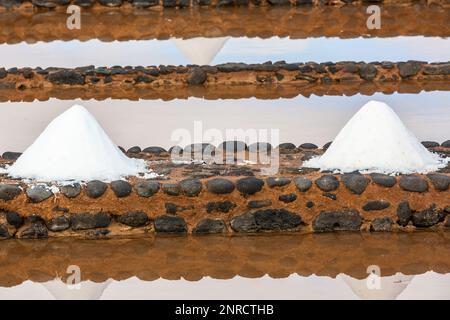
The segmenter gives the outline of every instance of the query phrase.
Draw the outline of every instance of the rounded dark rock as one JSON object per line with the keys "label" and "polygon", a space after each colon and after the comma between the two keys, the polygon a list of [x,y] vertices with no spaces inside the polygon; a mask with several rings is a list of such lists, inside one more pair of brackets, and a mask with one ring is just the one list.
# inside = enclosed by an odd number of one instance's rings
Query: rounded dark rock
{"label": "rounded dark rock", "polygon": [[236,204],[228,200],[224,200],[226,201],[216,201],[208,202],[206,205],[206,209],[207,213],[218,212],[224,213],[228,213],[231,210],[236,207]]}
{"label": "rounded dark rock", "polygon": [[305,192],[309,190],[312,186],[312,182],[311,180],[304,177],[298,176],[300,177],[296,177],[293,179],[294,183],[299,191],[301,192]]}
{"label": "rounded dark rock", "polygon": [[399,185],[403,190],[411,192],[415,192],[422,193],[428,191],[428,185],[427,181],[418,176],[410,175],[405,175],[401,177],[399,181]]}
{"label": "rounded dark rock", "polygon": [[68,217],[64,216],[58,216],[60,217],[53,218],[47,221],[46,220],[46,225],[49,230],[55,232],[57,232],[69,229],[70,227],[70,220]]}
{"label": "rounded dark rock", "polygon": [[310,150],[315,149],[319,148],[318,147],[318,146],[312,143],[304,143],[300,145],[299,148],[304,149]]}
{"label": "rounded dark rock", "polygon": [[24,220],[17,212],[9,211],[5,213],[7,223],[15,227],[16,228],[18,228],[23,225],[24,221]]}
{"label": "rounded dark rock", "polygon": [[370,227],[370,231],[379,232],[390,232],[392,229],[393,220],[389,217],[382,217],[380,218],[375,218],[371,223]]}
{"label": "rounded dark rock", "polygon": [[48,74],[46,79],[55,84],[62,85],[84,85],[85,83],[85,76],[78,72],[73,70],[63,69],[64,70],[59,70]]}
{"label": "rounded dark rock", "polygon": [[408,201],[403,201],[398,204],[396,212],[397,218],[397,223],[401,226],[405,226],[408,224],[412,217],[412,211],[409,205]]}
{"label": "rounded dark rock", "polygon": [[70,216],[70,222],[72,230],[84,230],[96,228],[105,228],[109,226],[111,221],[111,218],[109,214],[102,212],[93,214],[89,213],[75,213]]}
{"label": "rounded dark rock", "polygon": [[372,80],[376,77],[377,73],[377,68],[372,64],[363,64],[359,69],[359,74],[361,78],[368,81]]}
{"label": "rounded dark rock", "polygon": [[18,185],[4,184],[0,184],[0,199],[3,200],[8,201],[12,200],[18,196],[21,192],[22,191],[20,187]]}
{"label": "rounded dark rock", "polygon": [[431,148],[438,147],[441,145],[437,142],[431,141],[422,141],[421,144],[426,148]]}
{"label": "rounded dark rock", "polygon": [[133,227],[139,227],[143,226],[147,224],[149,220],[147,215],[145,212],[139,211],[132,211],[134,212],[129,212],[121,215],[117,218],[120,223]]}
{"label": "rounded dark rock", "polygon": [[391,204],[387,201],[383,200],[373,200],[365,203],[363,207],[363,210],[368,211],[372,211],[383,210],[389,207],[390,205]]}
{"label": "rounded dark rock", "polygon": [[122,0],[99,0],[100,4],[105,5],[103,6],[113,7],[117,7],[122,5]]}
{"label": "rounded dark rock", "polygon": [[116,196],[117,197],[119,198],[126,197],[131,194],[132,190],[132,188],[131,184],[126,181],[121,180],[111,181],[111,188]]}
{"label": "rounded dark rock", "polygon": [[2,157],[4,160],[15,161],[23,154],[19,152],[15,152],[7,151],[2,154]]}
{"label": "rounded dark rock", "polygon": [[23,239],[43,239],[48,238],[48,231],[44,223],[40,222],[35,222],[28,226],[26,225],[19,230],[18,233],[18,238]]}
{"label": "rounded dark rock", "polygon": [[200,153],[204,155],[211,155],[213,154],[215,150],[215,146],[209,143],[195,143],[193,144],[188,145],[183,149],[183,153],[188,154],[193,154]]}
{"label": "rounded dark rock", "polygon": [[198,196],[202,189],[202,184],[200,180],[198,179],[186,179],[181,181],[180,181],[179,185],[182,193],[183,194],[190,197]]}
{"label": "rounded dark rock", "polygon": [[272,205],[272,201],[269,199],[266,199],[262,200],[254,200],[250,201],[247,203],[247,207],[251,209],[255,209],[264,207],[271,206]]}
{"label": "rounded dark rock", "polygon": [[306,207],[309,208],[315,207],[313,206],[315,205],[313,201],[307,201],[306,203]]}
{"label": "rounded dark rock", "polygon": [[324,175],[319,178],[315,180],[315,185],[316,183],[317,187],[323,191],[328,192],[336,190],[339,186],[339,182],[337,178],[335,176],[331,175]]}
{"label": "rounded dark rock", "polygon": [[272,147],[270,143],[264,142],[258,142],[256,143],[250,144],[248,147],[249,152],[268,152],[272,150]]}
{"label": "rounded dark rock", "polygon": [[206,82],[207,78],[207,75],[205,71],[199,67],[194,67],[196,68],[193,68],[189,75],[187,79],[187,83],[190,85],[200,85]]}
{"label": "rounded dark rock", "polygon": [[81,192],[81,185],[78,183],[73,183],[75,184],[65,185],[60,187],[60,190],[62,194],[68,198],[74,198],[78,196]]}
{"label": "rounded dark rock", "polygon": [[449,188],[450,184],[450,177],[444,174],[430,173],[431,174],[427,174],[427,176],[436,190],[439,191],[445,191]]}
{"label": "rounded dark rock", "polygon": [[263,210],[259,210],[254,213],[256,223],[260,230],[267,231],[282,231],[294,229],[298,227],[302,224],[302,220],[300,216],[296,214],[292,213],[285,209],[265,209]]}
{"label": "rounded dark rock", "polygon": [[165,153],[167,152],[164,148],[157,146],[151,146],[142,150],[142,152],[151,154],[160,155],[161,153]]}
{"label": "rounded dark rock", "polygon": [[156,217],[154,222],[155,226],[155,231],[158,233],[183,233],[187,232],[187,227],[186,223],[183,218],[177,216],[171,215],[162,215],[157,217]]}
{"label": "rounded dark rock", "polygon": [[226,227],[224,222],[223,220],[206,218],[202,220],[193,228],[192,233],[195,234],[216,234],[223,233],[226,231]]}
{"label": "rounded dark rock", "polygon": [[325,143],[322,147],[323,150],[326,150],[331,146],[332,142],[332,141]]}
{"label": "rounded dark rock", "polygon": [[237,190],[243,194],[248,195],[252,195],[262,190],[262,189],[264,185],[264,181],[258,178],[252,177],[248,177],[240,179],[236,182],[236,186]]}
{"label": "rounded dark rock", "polygon": [[161,186],[162,191],[166,194],[172,196],[178,196],[180,193],[181,189],[179,184],[177,183],[166,183]]}
{"label": "rounded dark rock", "polygon": [[36,203],[42,202],[43,201],[53,196],[53,192],[46,186],[40,185],[35,185],[37,186],[32,186],[28,188],[27,187],[26,193],[31,202]]}
{"label": "rounded dark rock", "polygon": [[285,203],[289,203],[293,202],[297,199],[297,195],[293,193],[289,194],[280,195],[278,198],[280,202],[281,201]]}
{"label": "rounded dark rock", "polygon": [[86,190],[87,194],[90,198],[97,198],[101,196],[106,192],[107,188],[107,184],[101,181],[97,180],[92,180],[94,181],[89,181],[86,186]]}
{"label": "rounded dark rock", "polygon": [[445,148],[450,148],[450,140],[447,140],[445,141],[440,145]]}
{"label": "rounded dark rock", "polygon": [[360,230],[363,220],[358,211],[351,209],[344,209],[339,211],[324,211],[320,212],[318,216],[314,219],[313,223],[313,227],[314,231],[322,232],[331,231],[355,231]]}
{"label": "rounded dark rock", "polygon": [[213,178],[215,179],[208,180],[206,185],[209,192],[216,194],[227,194],[233,192],[235,188],[235,186],[233,182],[229,180],[221,178]]}
{"label": "rounded dark rock", "polygon": [[421,64],[416,62],[410,61],[412,62],[407,61],[409,62],[400,62],[397,64],[398,70],[399,68],[399,73],[402,78],[407,78],[413,76],[415,76],[419,71],[421,67]]}
{"label": "rounded dark rock", "polygon": [[225,141],[220,144],[219,143],[218,149],[228,152],[241,152],[246,150],[247,148],[247,146],[245,142],[241,141]]}
{"label": "rounded dark rock", "polygon": [[291,183],[291,179],[286,177],[270,177],[266,179],[266,182],[267,184],[270,188],[279,187],[285,186]]}
{"label": "rounded dark rock", "polygon": [[360,195],[364,192],[366,188],[369,183],[369,179],[363,175],[358,173],[346,173],[341,176],[341,179],[344,184],[348,190],[350,190],[352,193]]}
{"label": "rounded dark rock", "polygon": [[138,146],[134,146],[130,148],[127,151],[127,153],[137,154],[141,152],[142,151],[140,147]]}
{"label": "rounded dark rock", "polygon": [[436,224],[441,221],[443,221],[445,217],[445,213],[434,204],[433,205],[426,209],[418,211],[413,212],[412,217],[412,222],[414,226],[421,228],[427,228],[432,226]]}
{"label": "rounded dark rock", "polygon": [[296,145],[292,143],[282,143],[281,144],[280,143],[278,147],[279,149],[288,150],[294,150],[296,149]]}
{"label": "rounded dark rock", "polygon": [[137,182],[134,186],[134,190],[135,189],[137,194],[142,197],[150,197],[158,192],[160,188],[160,184],[156,181],[146,180],[145,181],[141,181]]}
{"label": "rounded dark rock", "polygon": [[372,181],[377,184],[386,187],[392,187],[396,184],[396,180],[397,181],[395,177],[384,174],[378,173],[374,173],[370,174]]}

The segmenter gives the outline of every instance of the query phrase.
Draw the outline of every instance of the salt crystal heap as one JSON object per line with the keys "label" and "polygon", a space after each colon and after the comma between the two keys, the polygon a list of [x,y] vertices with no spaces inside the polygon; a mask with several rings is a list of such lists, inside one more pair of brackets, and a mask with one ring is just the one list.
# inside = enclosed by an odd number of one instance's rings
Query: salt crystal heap
{"label": "salt crystal heap", "polygon": [[99,180],[108,181],[119,179],[125,176],[135,175],[146,171],[146,161],[128,158],[111,140],[97,121],[83,106],[75,105],[53,120],[35,141],[8,170],[9,175],[15,178],[32,179],[45,182],[74,180],[79,181]]}
{"label": "salt crystal heap", "polygon": [[444,159],[428,151],[404,125],[398,116],[387,104],[376,101],[370,101],[363,106],[347,123],[324,154],[303,163],[304,167],[320,168],[322,170],[334,170],[342,172],[351,172],[356,171],[390,173],[424,173],[437,170],[446,166],[449,159]]}

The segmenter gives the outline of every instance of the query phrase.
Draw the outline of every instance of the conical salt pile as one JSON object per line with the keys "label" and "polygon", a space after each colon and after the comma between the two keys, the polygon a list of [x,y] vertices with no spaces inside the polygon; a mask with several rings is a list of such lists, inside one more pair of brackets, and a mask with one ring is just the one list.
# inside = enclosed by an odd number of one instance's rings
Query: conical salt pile
{"label": "conical salt pile", "polygon": [[327,151],[322,155],[305,162],[302,166],[318,168],[322,170],[336,170],[342,172],[362,171],[367,172],[398,173],[423,173],[437,170],[446,166],[448,159],[444,159],[428,151],[404,125],[398,116],[387,104],[376,101],[371,101],[366,104],[353,116],[339,133]]}
{"label": "conical salt pile", "polygon": [[113,143],[94,117],[83,106],[75,105],[53,120],[35,141],[8,170],[9,175],[16,178],[34,179],[40,181],[60,181],[73,180],[77,181],[100,180],[109,181],[119,179],[124,176],[135,175],[146,170],[145,161],[129,158]]}
{"label": "conical salt pile", "polygon": [[198,38],[186,39],[175,39],[173,40],[176,46],[191,63],[199,65],[205,65],[210,64],[215,57],[222,48],[228,39],[228,37],[214,38],[210,38],[196,37]]}

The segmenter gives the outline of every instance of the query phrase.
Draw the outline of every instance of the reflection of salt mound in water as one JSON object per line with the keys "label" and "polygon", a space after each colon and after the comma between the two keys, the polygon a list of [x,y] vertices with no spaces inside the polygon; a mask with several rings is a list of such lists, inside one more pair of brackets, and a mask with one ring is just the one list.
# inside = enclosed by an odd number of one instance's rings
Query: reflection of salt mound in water
{"label": "reflection of salt mound in water", "polygon": [[214,38],[209,38],[197,37],[199,38],[185,39],[187,40],[179,39],[173,39],[176,46],[191,63],[199,65],[205,65],[210,64],[215,57],[222,48],[228,39],[228,37]]}
{"label": "reflection of salt mound in water", "polygon": [[356,295],[362,299],[378,300],[382,299],[391,300],[395,299],[405,290],[415,276],[407,276],[397,272],[395,275],[384,277],[378,277],[379,283],[376,283],[376,277],[372,278],[359,280],[344,274],[339,275],[343,280],[351,289]]}
{"label": "reflection of salt mound in water", "polygon": [[43,284],[50,293],[58,300],[95,300],[100,299],[104,291],[107,287],[112,281],[111,279],[101,283],[96,283],[89,280],[87,281],[83,281],[79,283],[79,290],[75,286],[69,289],[69,286],[58,278],[47,282]]}
{"label": "reflection of salt mound in water", "polygon": [[410,173],[414,172],[423,173],[437,170],[441,167],[445,167],[448,160],[440,158],[439,156],[428,151],[406,127],[392,109],[385,103],[374,101],[370,101],[361,108],[347,123],[324,154],[305,162],[302,166],[319,168],[323,170],[338,170],[343,172],[362,171],[392,173]]}
{"label": "reflection of salt mound in water", "polygon": [[9,175],[13,177],[35,179],[41,181],[53,181],[76,180],[82,181],[93,180],[113,180],[130,175],[135,175],[146,170],[146,166],[144,160],[131,159],[124,155],[110,139],[94,117],[82,106],[76,105],[71,108],[53,120],[35,141],[8,170]]}

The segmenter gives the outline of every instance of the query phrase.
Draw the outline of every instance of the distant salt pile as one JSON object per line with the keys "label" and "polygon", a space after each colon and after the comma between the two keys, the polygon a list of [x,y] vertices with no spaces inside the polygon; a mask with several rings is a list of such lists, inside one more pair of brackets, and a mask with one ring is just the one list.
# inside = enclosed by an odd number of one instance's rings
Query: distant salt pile
{"label": "distant salt pile", "polygon": [[331,145],[323,155],[311,159],[303,164],[303,167],[310,167],[343,172],[354,172],[352,171],[391,173],[424,173],[437,170],[446,166],[449,159],[444,159],[428,151],[404,125],[398,116],[387,104],[376,101],[370,101],[363,106],[348,122],[336,137]]}
{"label": "distant salt pile", "polygon": [[53,120],[35,141],[8,170],[9,175],[16,178],[32,179],[45,182],[56,181],[66,181],[70,180],[81,181],[97,180],[110,181],[148,171],[144,160],[133,159],[129,158],[113,143],[94,117],[83,106],[75,105]]}

